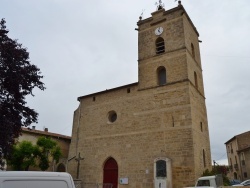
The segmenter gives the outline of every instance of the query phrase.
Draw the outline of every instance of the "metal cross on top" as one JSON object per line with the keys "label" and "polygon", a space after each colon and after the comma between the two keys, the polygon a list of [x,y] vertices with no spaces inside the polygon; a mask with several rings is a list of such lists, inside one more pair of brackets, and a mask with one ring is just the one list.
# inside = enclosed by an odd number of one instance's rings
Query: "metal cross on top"
{"label": "metal cross on top", "polygon": [[[181,0],[178,0],[178,4],[181,5]],[[177,0],[174,1],[176,2]]]}
{"label": "metal cross on top", "polygon": [[159,0],[159,3],[156,2],[155,4],[157,5],[157,9],[159,10],[164,8],[164,5],[161,0]]}

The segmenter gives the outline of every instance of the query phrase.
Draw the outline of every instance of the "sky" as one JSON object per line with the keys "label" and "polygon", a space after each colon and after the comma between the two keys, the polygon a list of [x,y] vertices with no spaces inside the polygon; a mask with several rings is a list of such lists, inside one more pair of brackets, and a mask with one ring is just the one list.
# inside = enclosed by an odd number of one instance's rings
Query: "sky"
{"label": "sky", "polygon": [[[133,83],[138,81],[138,66],[137,62],[138,56],[138,34],[135,30],[139,17],[143,12],[143,19],[150,17],[152,12],[156,11],[156,0],[71,0],[0,0],[0,19],[5,18],[10,38],[16,39],[25,46],[30,54],[30,62],[40,68],[46,88],[46,91],[34,90],[35,97],[27,97],[28,106],[36,110],[39,114],[38,124],[34,124],[38,130],[42,130],[46,127],[52,132],[71,136],[73,115],[79,104],[77,97]],[[250,0],[182,0],[182,4],[199,32],[200,47],[209,129],[212,159],[219,164],[227,164],[226,149],[224,143],[234,136],[249,131],[250,117],[249,113],[250,105],[250,64],[250,41],[249,37],[250,25]],[[162,0],[166,10],[176,7],[178,3],[173,0]]]}

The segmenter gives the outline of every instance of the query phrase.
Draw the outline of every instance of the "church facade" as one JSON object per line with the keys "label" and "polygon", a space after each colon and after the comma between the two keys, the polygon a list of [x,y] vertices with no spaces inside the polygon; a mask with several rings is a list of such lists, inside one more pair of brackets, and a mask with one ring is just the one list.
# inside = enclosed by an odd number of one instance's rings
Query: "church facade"
{"label": "church facade", "polygon": [[84,183],[112,183],[114,188],[165,188],[176,188],[194,185],[196,179],[201,176],[204,170],[211,168],[211,156],[209,134],[200,54],[198,38],[199,34],[184,8],[179,0],[179,5],[173,9],[167,10],[160,6],[157,11],[153,12],[151,17],[137,22],[138,28],[138,82],[99,92],[79,97],[79,107],[74,113],[72,135],[69,156],[77,156],[79,163],[74,159],[68,162],[68,171],[76,178],[80,179]]}

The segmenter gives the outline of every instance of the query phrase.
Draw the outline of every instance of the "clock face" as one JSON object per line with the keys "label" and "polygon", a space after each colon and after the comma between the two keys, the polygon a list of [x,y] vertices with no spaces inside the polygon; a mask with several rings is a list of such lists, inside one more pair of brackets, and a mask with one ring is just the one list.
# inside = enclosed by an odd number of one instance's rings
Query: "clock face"
{"label": "clock face", "polygon": [[159,35],[163,33],[163,28],[162,27],[158,27],[157,29],[156,27],[155,34],[158,35]]}

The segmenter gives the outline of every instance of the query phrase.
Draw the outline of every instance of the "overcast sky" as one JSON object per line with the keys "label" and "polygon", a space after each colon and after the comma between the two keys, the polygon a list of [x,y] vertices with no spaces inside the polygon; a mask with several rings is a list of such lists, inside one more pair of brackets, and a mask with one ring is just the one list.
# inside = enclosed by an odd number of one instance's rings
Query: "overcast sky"
{"label": "overcast sky", "polygon": [[[28,49],[31,63],[38,66],[44,76],[43,81],[47,89],[45,91],[35,90],[35,97],[27,97],[28,105],[39,113],[39,123],[35,125],[37,129],[42,130],[45,126],[52,132],[71,136],[73,113],[79,104],[77,97],[128,84],[138,82],[137,47],[137,32],[135,28],[140,15],[143,11],[143,19],[148,18],[156,9],[155,0],[46,0],[0,0],[0,18],[5,18],[10,38],[16,39]],[[226,157],[226,151],[224,143],[235,135],[249,131],[250,111],[250,61],[250,0],[182,0],[183,5],[200,34],[200,47],[209,126],[212,157],[218,164],[223,164]],[[173,8],[178,4],[173,0],[163,0],[166,10]]]}

